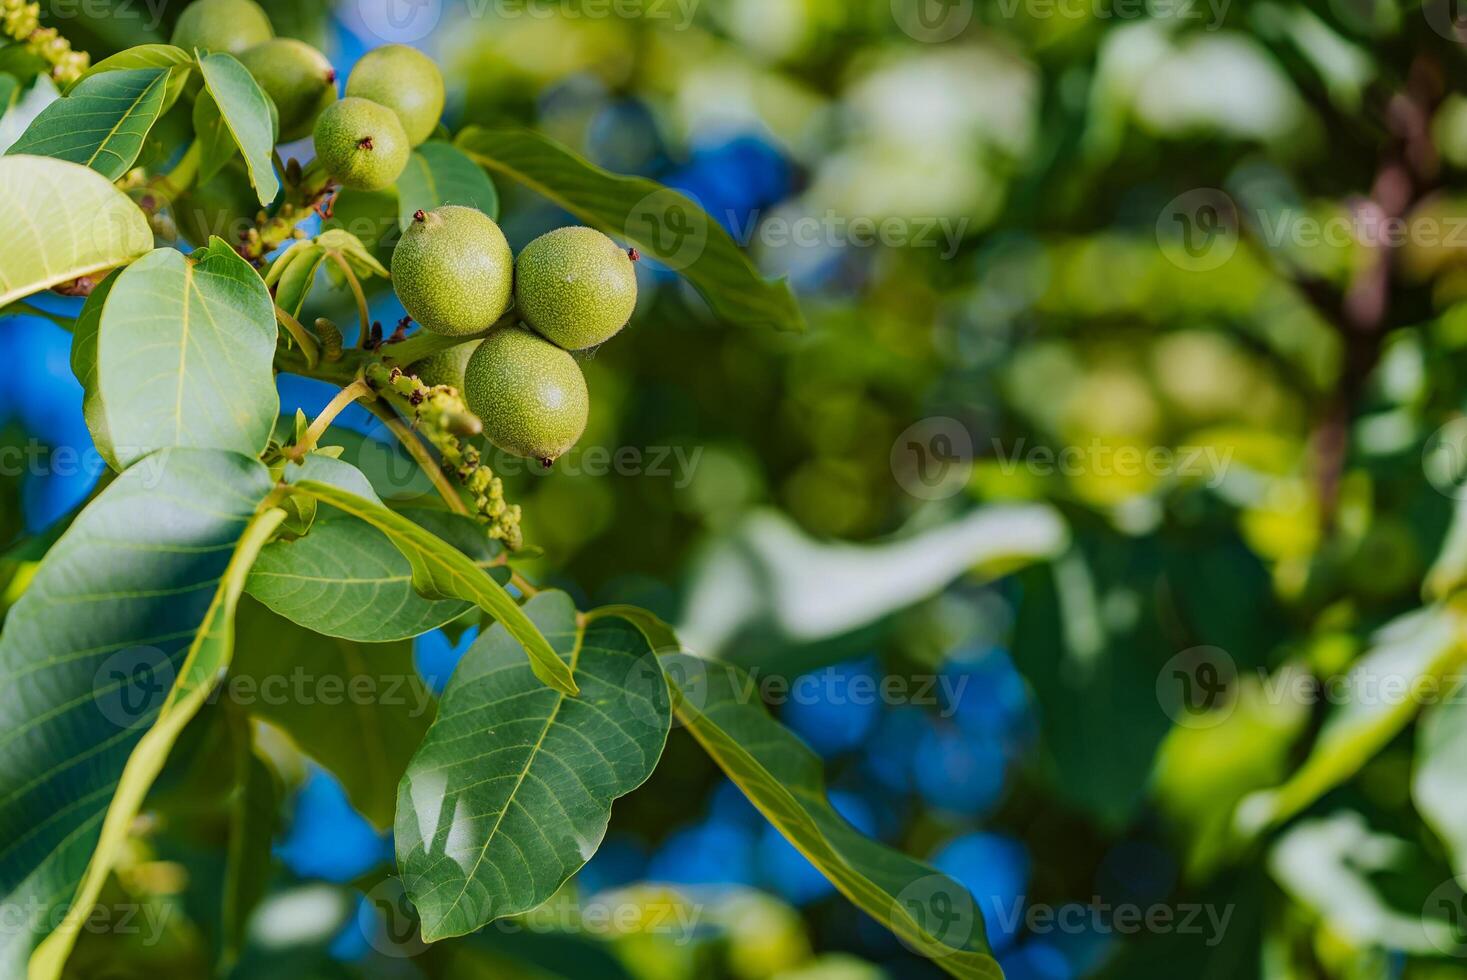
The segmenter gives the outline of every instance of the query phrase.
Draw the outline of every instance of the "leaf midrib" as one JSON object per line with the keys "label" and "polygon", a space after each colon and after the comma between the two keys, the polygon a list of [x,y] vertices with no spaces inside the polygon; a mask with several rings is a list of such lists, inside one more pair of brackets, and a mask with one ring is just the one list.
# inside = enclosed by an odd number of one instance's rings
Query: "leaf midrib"
{"label": "leaf midrib", "polygon": [[[526,756],[525,762],[513,786],[505,798],[505,803],[490,830],[472,868],[466,874],[460,891],[448,908],[439,916],[438,925],[443,925],[456,910],[467,892],[469,885],[475,878],[495,839],[506,816],[541,749],[568,695],[555,690],[556,700],[537,739]],[[586,623],[578,621],[575,641],[570,654],[569,662],[570,672],[574,675],[582,648],[586,630]],[[429,930],[425,930],[425,940]]]}
{"label": "leaf midrib", "polygon": [[[108,148],[108,144],[117,133],[120,127],[136,113],[139,105],[143,103],[168,75],[168,71],[160,71],[134,100],[97,147],[87,162],[88,167],[95,162],[98,156]],[[121,159],[121,155],[111,151],[116,155]]]}

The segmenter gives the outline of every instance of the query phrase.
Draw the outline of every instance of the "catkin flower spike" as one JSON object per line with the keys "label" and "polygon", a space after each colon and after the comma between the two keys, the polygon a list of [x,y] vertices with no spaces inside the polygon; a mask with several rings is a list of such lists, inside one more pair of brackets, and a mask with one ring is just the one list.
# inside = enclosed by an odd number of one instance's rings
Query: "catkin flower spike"
{"label": "catkin flower spike", "polygon": [[476,518],[485,525],[490,538],[501,541],[511,551],[522,548],[521,508],[505,501],[502,482],[483,461],[477,448],[465,441],[467,437],[478,435],[482,428],[480,422],[466,407],[458,390],[448,385],[427,386],[416,377],[378,363],[367,369],[366,378],[373,386],[396,400],[412,418],[416,429],[439,453],[444,470],[468,490]]}
{"label": "catkin flower spike", "polygon": [[0,29],[10,39],[25,44],[27,50],[51,66],[50,76],[59,83],[67,84],[78,80],[90,65],[89,54],[72,50],[70,43],[54,29],[42,27],[39,20],[40,8],[39,3],[28,3],[23,0],[0,0]]}

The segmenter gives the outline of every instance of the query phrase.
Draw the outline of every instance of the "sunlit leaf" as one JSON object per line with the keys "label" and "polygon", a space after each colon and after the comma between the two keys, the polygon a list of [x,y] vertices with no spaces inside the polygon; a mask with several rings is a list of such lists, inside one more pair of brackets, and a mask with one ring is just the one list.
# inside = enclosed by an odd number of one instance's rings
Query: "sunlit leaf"
{"label": "sunlit leaf", "polygon": [[208,91],[213,98],[228,129],[244,158],[251,182],[262,205],[269,205],[279,193],[280,185],[274,167],[272,156],[276,137],[273,104],[246,68],[230,54],[216,51],[199,59],[199,66]]}
{"label": "sunlit leaf", "polygon": [[66,914],[63,925],[38,953],[34,977],[55,977],[144,796],[179,731],[198,708],[230,657],[233,607],[250,564],[276,519],[256,517],[272,486],[267,470],[254,459],[223,452],[179,450],[160,452],[126,471],[79,516],[46,557],[25,593],[10,612],[0,637],[0,705],[5,751],[0,756],[0,825],[8,830],[0,858],[0,893],[9,907],[26,912],[0,939],[0,974],[22,977],[31,945]]}
{"label": "sunlit leaf", "polygon": [[136,204],[98,173],[85,166],[51,158],[30,156],[0,156],[0,213],[6,216],[7,233],[0,240],[0,308],[16,299],[83,276],[94,275],[131,261],[153,249],[153,235],[146,217]]}
{"label": "sunlit leaf", "polygon": [[848,899],[954,977],[1000,979],[1004,974],[987,950],[982,916],[971,894],[957,881],[856,831],[835,811],[826,797],[821,762],[814,752],[768,714],[749,675],[732,664],[706,660],[678,650],[671,630],[648,612],[630,607],[611,607],[592,614],[592,624],[610,615],[635,623],[658,650],[672,693],[676,718],[761,813]]}
{"label": "sunlit leaf", "polygon": [[163,109],[168,78],[167,70],[144,68],[109,72],[83,81],[69,95],[54,102],[41,112],[7,153],[49,156],[88,166],[114,182],[125,174],[133,165],[152,126]]}
{"label": "sunlit leaf", "polygon": [[546,684],[564,693],[575,694],[577,690],[571,671],[522,610],[495,580],[454,547],[403,516],[339,488],[312,481],[297,483],[297,489],[333,507],[357,517],[382,531],[412,564],[415,585],[422,594],[436,598],[456,597],[473,602],[505,627],[524,649],[537,676]]}
{"label": "sunlit leaf", "polygon": [[92,65],[74,82],[65,87],[64,94],[69,94],[93,75],[132,69],[160,69],[189,68],[194,62],[193,54],[171,44],[150,43],[128,48],[101,60]]}
{"label": "sunlit leaf", "polygon": [[118,461],[125,466],[159,447],[188,446],[227,449],[255,456],[266,446],[279,408],[272,367],[277,334],[269,292],[253,268],[219,238],[213,238],[210,245],[187,256],[173,249],[159,249],[125,269],[113,284],[102,311],[97,355],[99,400]]}
{"label": "sunlit leaf", "polygon": [[416,210],[430,211],[444,205],[461,205],[475,208],[496,219],[499,215],[499,201],[497,189],[482,167],[452,144],[436,141],[430,141],[415,149],[396,185],[399,207],[399,226],[404,231],[412,222]]}
{"label": "sunlit leaf", "polygon": [[584,222],[612,236],[634,242],[639,249],[681,273],[707,301],[715,314],[731,323],[788,330],[804,329],[804,317],[787,282],[765,280],[726,231],[688,197],[645,178],[615,175],[590,164],[566,148],[532,131],[468,127],[459,135],[455,144],[484,166],[542,194]]}
{"label": "sunlit leaf", "polygon": [[1243,828],[1255,831],[1296,814],[1355,773],[1405,727],[1424,704],[1419,692],[1441,686],[1443,677],[1467,657],[1461,613],[1454,605],[1437,605],[1395,619],[1375,635],[1372,648],[1354,664],[1344,678],[1330,689],[1347,692],[1349,697],[1332,707],[1307,758],[1287,782],[1275,790],[1259,793],[1245,800],[1238,817]]}
{"label": "sunlit leaf", "polygon": [[583,625],[568,595],[548,591],[532,598],[525,609],[575,677],[582,692],[575,699],[542,685],[511,636],[496,625],[467,651],[444,692],[440,715],[410,763],[399,793],[395,834],[400,872],[421,919],[424,940],[469,934],[494,919],[527,911],[547,901],[594,853],[607,829],[612,801],[634,789],[650,776],[661,754],[670,723],[667,691],[648,642],[630,623],[609,616]]}
{"label": "sunlit leaf", "polygon": [[[327,508],[321,511],[305,537],[272,543],[257,561],[249,582],[249,592],[275,612],[315,632],[356,641],[375,643],[414,637],[455,620],[474,605],[461,600],[429,600],[420,595],[413,585],[411,564],[382,532],[357,518]],[[468,557],[503,585],[509,578],[501,547],[469,519],[433,511],[406,511],[415,521],[464,522],[467,533],[463,535],[474,547]]]}

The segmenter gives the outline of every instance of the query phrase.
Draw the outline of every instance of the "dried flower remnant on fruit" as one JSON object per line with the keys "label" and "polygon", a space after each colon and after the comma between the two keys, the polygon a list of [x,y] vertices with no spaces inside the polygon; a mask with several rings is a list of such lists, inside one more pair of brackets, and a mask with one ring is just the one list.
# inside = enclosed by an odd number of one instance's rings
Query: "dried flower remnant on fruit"
{"label": "dried flower remnant on fruit", "polygon": [[502,482],[483,461],[479,450],[463,441],[465,437],[478,435],[482,428],[478,419],[469,412],[456,388],[444,385],[427,387],[415,376],[375,363],[367,372],[367,380],[376,388],[390,393],[408,403],[417,431],[440,453],[444,470],[456,478],[470,493],[474,512],[478,520],[486,526],[489,537],[500,541],[512,551],[522,547],[521,508],[505,502]]}

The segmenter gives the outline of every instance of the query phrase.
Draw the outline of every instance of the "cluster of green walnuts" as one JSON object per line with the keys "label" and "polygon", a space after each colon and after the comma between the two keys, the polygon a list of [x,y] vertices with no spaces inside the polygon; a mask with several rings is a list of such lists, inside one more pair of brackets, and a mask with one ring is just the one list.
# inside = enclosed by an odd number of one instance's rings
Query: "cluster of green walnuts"
{"label": "cluster of green walnuts", "polygon": [[[624,250],[601,232],[585,227],[559,227],[528,244],[516,259],[496,221],[472,207],[449,205],[418,212],[396,246],[391,262],[393,284],[406,311],[424,330],[465,341],[408,367],[425,385],[454,387],[483,426],[484,435],[500,449],[549,465],[578,441],[587,423],[589,400],[585,379],[572,353],[599,346],[628,323],[636,303],[635,250]],[[230,51],[238,57],[277,106],[282,142],[313,134],[318,165],[336,186],[375,191],[396,183],[413,149],[437,131],[445,100],[444,80],[433,61],[410,46],[390,45],[366,53],[348,76],[344,97],[337,99],[335,72],[323,54],[301,41],[275,38],[267,15],[251,0],[200,0],[184,10],[172,39],[180,48]]]}

